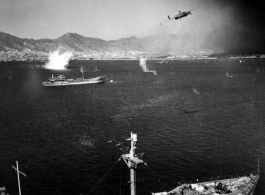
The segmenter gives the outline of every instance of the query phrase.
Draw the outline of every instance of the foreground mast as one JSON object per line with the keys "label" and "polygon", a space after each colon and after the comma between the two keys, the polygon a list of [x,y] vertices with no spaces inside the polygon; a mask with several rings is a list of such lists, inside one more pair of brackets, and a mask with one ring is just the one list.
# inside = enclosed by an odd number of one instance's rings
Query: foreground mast
{"label": "foreground mast", "polygon": [[16,167],[12,166],[17,172],[18,183],[19,191],[19,195],[21,195],[21,190],[20,183],[20,179],[19,174],[21,174],[25,176],[26,178],[26,176],[23,172],[19,171],[18,162],[17,160],[16,162]]}
{"label": "foreground mast", "polygon": [[136,195],[136,169],[138,164],[143,163],[145,162],[140,159],[139,160],[135,154],[135,149],[136,149],[135,145],[137,141],[137,134],[133,134],[131,131],[131,138],[125,140],[130,141],[131,141],[131,147],[130,152],[131,153],[122,155],[122,157],[125,162],[130,170],[130,183],[131,195]]}

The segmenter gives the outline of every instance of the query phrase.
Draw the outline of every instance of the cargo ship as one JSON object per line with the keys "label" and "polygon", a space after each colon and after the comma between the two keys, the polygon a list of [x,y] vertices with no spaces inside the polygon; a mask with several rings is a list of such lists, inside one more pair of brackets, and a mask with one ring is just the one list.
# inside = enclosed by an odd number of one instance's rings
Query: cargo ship
{"label": "cargo ship", "polygon": [[42,84],[45,86],[59,86],[76,85],[90,84],[103,83],[105,80],[105,76],[99,76],[94,78],[86,79],[82,78],[72,79],[66,79],[64,75],[60,75],[55,77],[52,75],[52,77],[49,77],[47,81],[43,81]]}
{"label": "cargo ship", "polygon": [[[178,186],[172,190],[163,192],[151,193],[153,195],[217,195],[221,194],[232,195],[253,195],[259,179],[259,162],[258,165],[258,171],[257,175],[252,175],[234,178],[229,179],[217,180],[206,182],[190,184],[186,183]],[[138,164],[147,164],[143,160],[139,158],[140,155],[135,154],[136,145],[137,139],[137,134],[130,133],[132,138],[126,139],[131,142],[131,148],[129,154],[124,154],[121,156],[127,165],[130,170],[130,179],[131,195],[136,195],[136,169]]]}

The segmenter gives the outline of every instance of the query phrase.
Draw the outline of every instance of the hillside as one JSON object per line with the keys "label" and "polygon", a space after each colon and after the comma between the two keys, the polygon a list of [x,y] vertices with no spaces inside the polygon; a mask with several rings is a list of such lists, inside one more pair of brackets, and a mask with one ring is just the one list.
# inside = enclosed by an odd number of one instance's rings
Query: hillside
{"label": "hillside", "polygon": [[[103,52],[132,51],[168,53],[204,54],[223,53],[243,54],[256,53],[265,53],[264,48],[264,43],[250,33],[232,31],[228,28],[223,28],[218,30],[219,35],[217,36],[215,32],[213,32],[206,34],[202,34],[195,31],[191,33],[185,33],[185,31],[177,34],[154,35],[143,38],[138,38],[134,36],[131,37],[108,41],[97,38],[90,38],[74,33],[67,33],[56,39],[41,39],[37,40],[31,39],[19,38],[3,32],[0,32],[0,52],[15,51],[20,52],[25,50],[33,52],[43,52],[48,53],[49,51],[53,51],[59,48],[67,51],[80,52],[98,51]],[[249,36],[252,38],[250,42]]]}

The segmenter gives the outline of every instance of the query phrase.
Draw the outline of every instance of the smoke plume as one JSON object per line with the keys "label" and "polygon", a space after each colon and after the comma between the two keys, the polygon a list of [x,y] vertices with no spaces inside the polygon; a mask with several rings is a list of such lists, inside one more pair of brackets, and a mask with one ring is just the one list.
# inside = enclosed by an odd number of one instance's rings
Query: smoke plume
{"label": "smoke plume", "polygon": [[148,66],[146,64],[146,59],[142,58],[140,60],[140,65],[144,72],[151,72],[155,75],[157,75],[156,71],[154,70],[149,70]]}
{"label": "smoke plume", "polygon": [[44,67],[47,69],[52,69],[59,70],[66,69],[69,61],[72,56],[72,54],[71,52],[67,52],[60,54],[58,49],[57,51],[56,49],[56,51],[49,53],[48,60],[48,61],[45,65]]}

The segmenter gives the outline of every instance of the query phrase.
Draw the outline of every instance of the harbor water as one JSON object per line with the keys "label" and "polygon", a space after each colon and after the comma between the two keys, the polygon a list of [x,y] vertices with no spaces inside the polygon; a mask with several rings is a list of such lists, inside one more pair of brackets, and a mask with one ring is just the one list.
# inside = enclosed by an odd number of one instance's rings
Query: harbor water
{"label": "harbor water", "polygon": [[[129,169],[120,157],[131,144],[125,139],[130,137],[130,132],[137,133],[138,137],[136,153],[144,153],[142,158],[148,165],[138,165],[136,176],[137,186],[137,194],[142,195],[160,191],[169,191],[182,183],[191,183],[256,174],[258,170],[258,158],[260,162],[260,179],[254,195],[265,195],[265,140],[265,59],[247,59],[241,63],[232,59],[195,59],[193,60],[174,60],[159,64],[157,60],[147,60],[146,64],[150,70],[156,70],[157,76],[151,72],[143,72],[139,60],[95,60],[70,62],[68,70],[50,70],[41,68],[41,62],[0,62],[0,135],[1,139],[0,154],[0,187],[5,186],[9,195],[18,194],[18,188],[16,171],[12,167],[19,161],[19,169],[28,176],[20,175],[22,194],[76,195],[83,194],[130,194]],[[62,74],[69,78],[81,77],[81,66],[85,78],[91,78],[102,75],[106,75],[106,82],[102,84],[54,87],[45,87],[41,83],[52,75],[56,76]],[[95,72],[95,66],[99,71]]]}

